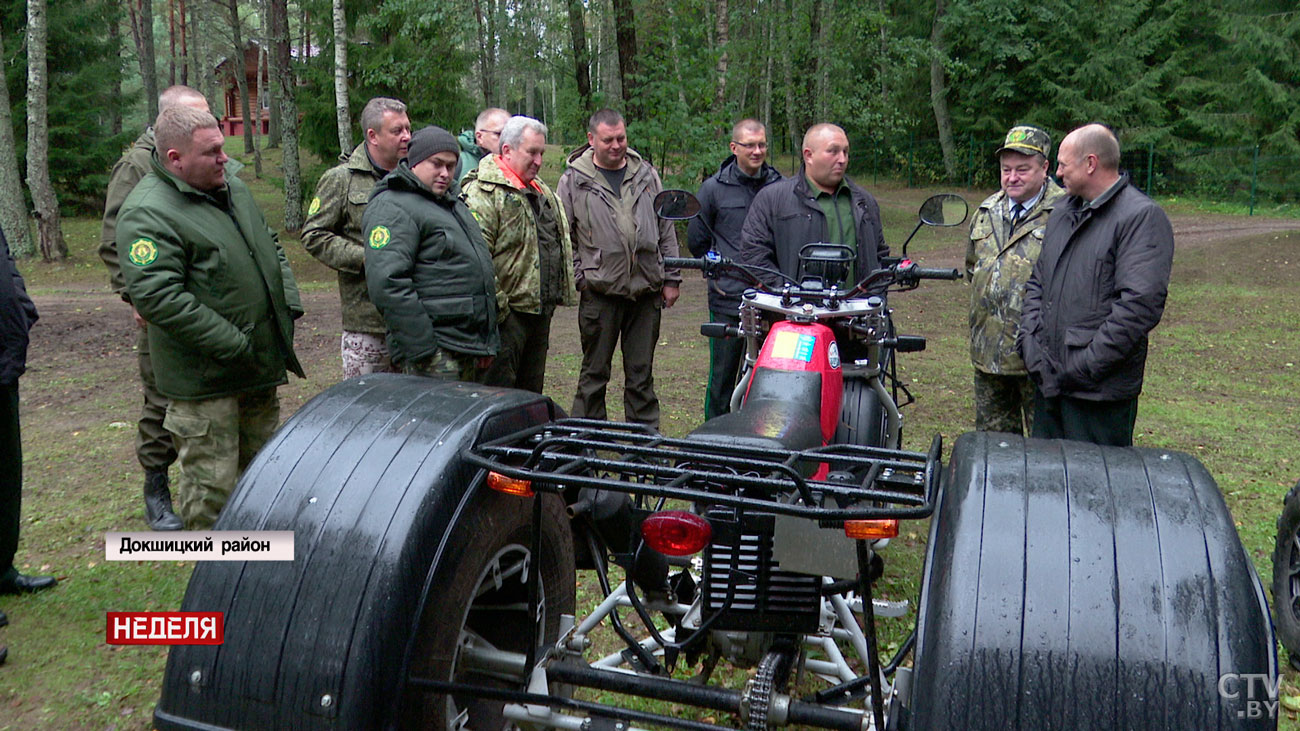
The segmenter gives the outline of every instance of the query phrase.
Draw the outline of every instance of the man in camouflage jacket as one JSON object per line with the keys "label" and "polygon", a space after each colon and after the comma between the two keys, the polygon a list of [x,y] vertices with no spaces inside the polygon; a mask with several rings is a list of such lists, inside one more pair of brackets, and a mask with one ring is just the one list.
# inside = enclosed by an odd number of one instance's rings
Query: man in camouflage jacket
{"label": "man in camouflage jacket", "polygon": [[1013,126],[999,151],[1001,190],[985,199],[972,220],[966,258],[966,278],[972,285],[970,320],[977,430],[1026,434],[1030,430],[1034,408],[1032,382],[1015,344],[1025,288],[1040,252],[1047,220],[1055,203],[1064,195],[1064,191],[1046,175],[1052,139],[1044,130],[1030,126]]}
{"label": "man in camouflage jacket", "polygon": [[498,326],[502,345],[485,377],[485,384],[542,392],[549,341],[550,324],[556,305],[577,305],[572,268],[572,249],[568,224],[561,202],[538,176],[546,143],[547,127],[539,121],[525,116],[514,116],[505,123],[501,135],[501,154],[485,156],[461,184],[469,207],[479,224],[493,260],[498,289],[508,303],[508,313]]}
{"label": "man in camouflage jacket", "polygon": [[363,214],[374,186],[406,156],[411,130],[405,104],[395,99],[375,97],[362,109],[361,122],[365,138],[341,163],[325,172],[319,182],[302,231],[302,243],[311,255],[337,272],[342,310],[342,330],[341,350],[344,379],[371,373],[394,371],[385,340],[385,322],[370,299],[364,272],[365,248],[361,227]]}

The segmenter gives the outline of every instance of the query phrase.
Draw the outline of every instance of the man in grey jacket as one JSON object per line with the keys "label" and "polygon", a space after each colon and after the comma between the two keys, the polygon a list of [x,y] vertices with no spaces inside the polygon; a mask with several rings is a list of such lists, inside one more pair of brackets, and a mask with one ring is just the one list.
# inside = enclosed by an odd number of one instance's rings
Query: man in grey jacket
{"label": "man in grey jacket", "polygon": [[571,416],[606,419],[605,395],[615,346],[621,343],[625,380],[624,401],[625,421],[659,427],[660,411],[653,381],[653,356],[659,334],[661,308],[671,307],[679,297],[680,272],[663,267],[663,257],[678,257],[678,243],[672,222],[656,218],[652,201],[662,189],[660,178],[650,163],[628,147],[624,120],[618,112],[604,108],[590,117],[587,144],[568,157],[569,164],[556,189],[569,221],[574,253],[574,280],[579,293],[579,323],[583,360]]}
{"label": "man in grey jacket", "polygon": [[1071,439],[1123,446],[1131,446],[1148,345],[1147,334],[1160,322],[1166,298],[1174,248],[1172,229],[1167,216],[1152,200],[1131,185],[1127,174],[1119,174],[1120,147],[1114,132],[1101,124],[1088,124],[1073,131],[1060,143],[1057,172],[1069,196],[1055,207],[1048,222],[1040,256],[1027,285],[1018,345],[1036,387],[1032,437]]}
{"label": "man in grey jacket", "polygon": [[[807,243],[824,242],[848,246],[857,253],[855,282],[876,268],[889,252],[884,240],[879,207],[872,195],[846,177],[849,154],[849,142],[843,129],[833,124],[821,123],[813,126],[805,134],[802,147],[802,165],[794,176],[763,188],[755,197],[743,225],[740,258],[743,263],[777,270],[791,278],[798,275],[798,253]],[[776,275],[758,275],[769,286],[780,288],[784,281]]]}

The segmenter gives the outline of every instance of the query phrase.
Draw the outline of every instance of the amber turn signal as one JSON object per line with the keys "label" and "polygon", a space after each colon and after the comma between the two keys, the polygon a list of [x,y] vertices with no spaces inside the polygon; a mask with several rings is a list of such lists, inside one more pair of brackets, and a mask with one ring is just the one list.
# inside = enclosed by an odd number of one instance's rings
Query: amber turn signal
{"label": "amber turn signal", "polygon": [[496,472],[488,472],[487,483],[490,488],[501,493],[523,497],[532,497],[534,493],[529,480],[508,477]]}
{"label": "amber turn signal", "polygon": [[868,520],[845,520],[844,525],[844,530],[847,537],[858,540],[877,540],[897,537],[899,533],[899,519],[870,519]]}

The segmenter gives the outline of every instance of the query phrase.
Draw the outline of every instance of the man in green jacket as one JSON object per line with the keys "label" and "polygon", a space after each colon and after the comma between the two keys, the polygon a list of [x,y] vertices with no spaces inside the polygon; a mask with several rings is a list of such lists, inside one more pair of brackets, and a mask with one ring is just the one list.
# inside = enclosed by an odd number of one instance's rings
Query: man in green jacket
{"label": "man in green jacket", "polygon": [[498,297],[491,257],[477,223],[465,204],[447,191],[455,184],[458,144],[453,134],[432,125],[413,134],[407,158],[375,187],[362,220],[367,243],[365,270],[370,297],[387,323],[388,345],[394,363],[405,373],[450,380],[480,381],[498,348]]}
{"label": "man in green jacket", "polygon": [[659,428],[660,410],[653,380],[653,355],[659,335],[661,309],[672,306],[679,296],[680,272],[663,267],[663,258],[679,256],[674,223],[656,217],[652,201],[663,188],[655,168],[628,147],[624,119],[613,109],[601,109],[589,119],[588,144],[571,154],[557,191],[569,220],[574,252],[574,278],[580,294],[579,323],[583,360],[571,416],[598,419],[606,418],[606,392],[614,349],[621,343],[625,378],[624,405],[626,421]]}
{"label": "man in green jacket", "polygon": [[276,428],[280,416],[276,387],[286,382],[286,370],[305,376],[293,350],[294,320],[303,314],[298,291],[286,257],[247,188],[238,178],[226,176],[222,133],[210,112],[176,106],[161,113],[155,125],[156,149],[149,173],[136,186],[122,206],[116,230],[117,251],[123,252],[122,271],[130,300],[147,323],[159,391],[170,400],[164,422],[179,452],[178,511],[188,530],[211,528],[244,469]]}
{"label": "man in green jacket", "polygon": [[552,316],[557,305],[577,305],[572,268],[572,250],[567,219],[558,198],[537,175],[542,163],[548,128],[538,120],[517,115],[505,123],[501,136],[501,154],[486,156],[462,183],[467,203],[480,226],[493,260],[498,287],[507,301],[509,313],[499,325],[501,348],[485,378],[485,384],[542,392]]}
{"label": "man in green jacket", "polygon": [[1033,385],[1016,345],[1026,285],[1041,251],[1046,224],[1055,204],[1065,193],[1047,174],[1052,141],[1046,130],[1022,124],[1011,128],[998,154],[1001,190],[985,199],[972,219],[966,257],[966,279],[971,283],[970,350],[974,369],[975,429],[1027,435],[1031,430],[1034,410]]}
{"label": "man in green jacket", "polygon": [[456,180],[463,182],[470,172],[476,168],[482,158],[492,154],[499,154],[501,150],[500,136],[504,125],[511,115],[506,109],[490,107],[480,112],[476,119],[474,130],[464,130],[457,139],[459,147],[459,172]]}
{"label": "man in green jacket", "polygon": [[[137,326],[137,359],[144,400],[137,427],[135,446],[137,458],[145,472],[144,495],[147,523],[156,531],[180,530],[183,524],[173,511],[167,470],[176,459],[176,451],[169,433],[163,425],[168,400],[157,390],[145,322],[133,306],[132,313]],[[109,271],[111,288],[128,304],[132,305],[120,267],[116,239],[117,218],[123,203],[136,185],[150,170],[155,147],[155,133],[152,127],[145,130],[113,167],[107,190],[99,253]],[[208,112],[208,102],[201,93],[187,86],[177,85],[166,89],[159,96],[160,112],[175,106],[186,106]],[[238,168],[240,163],[230,161]]]}
{"label": "man in green jacket", "polygon": [[407,153],[411,132],[405,104],[395,99],[375,97],[366,104],[361,115],[361,123],[366,139],[337,165],[324,173],[319,182],[302,231],[302,243],[311,255],[337,272],[342,310],[341,352],[344,379],[376,372],[394,372],[385,341],[386,328],[383,319],[370,300],[364,275],[365,245],[362,233],[362,217],[372,189]]}

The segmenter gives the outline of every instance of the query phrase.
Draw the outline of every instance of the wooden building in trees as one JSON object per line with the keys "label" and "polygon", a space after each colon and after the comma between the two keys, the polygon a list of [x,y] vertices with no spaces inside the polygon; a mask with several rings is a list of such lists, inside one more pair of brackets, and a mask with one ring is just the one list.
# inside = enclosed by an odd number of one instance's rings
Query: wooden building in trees
{"label": "wooden building in trees", "polygon": [[268,133],[270,117],[269,108],[263,95],[264,84],[259,82],[260,57],[261,47],[256,41],[250,40],[245,44],[242,64],[238,68],[229,57],[222,59],[215,69],[216,76],[222,86],[224,103],[223,115],[218,119],[223,133],[227,136],[243,136],[244,121],[238,83],[234,73],[243,73],[249,96],[250,112],[258,125],[256,133],[264,135]]}

